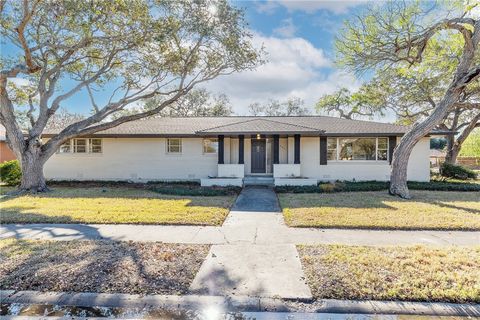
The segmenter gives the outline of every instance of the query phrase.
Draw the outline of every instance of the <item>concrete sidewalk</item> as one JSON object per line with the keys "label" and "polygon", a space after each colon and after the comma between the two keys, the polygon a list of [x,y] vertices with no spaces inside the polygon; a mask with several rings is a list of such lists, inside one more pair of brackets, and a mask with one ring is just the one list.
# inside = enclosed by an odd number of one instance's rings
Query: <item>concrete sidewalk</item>
{"label": "concrete sidewalk", "polygon": [[223,226],[219,227],[142,225],[56,224],[4,224],[0,226],[0,238],[14,237],[20,239],[67,240],[105,239],[123,241],[156,241],[168,243],[215,244],[240,244],[244,243],[259,244],[334,244],[379,246],[390,245],[450,245],[471,246],[480,244],[480,231],[396,231],[337,229],[289,228],[283,224],[282,214],[277,213],[253,212],[244,213],[231,211]]}
{"label": "concrete sidewalk", "polygon": [[285,225],[276,194],[272,189],[259,187],[248,187],[243,190],[224,223],[221,227],[135,225],[98,225],[56,224],[6,225],[0,226],[0,238],[15,237],[21,239],[50,239],[55,240],[98,239],[142,241],[158,241],[168,243],[213,244],[210,251],[190,287],[191,293],[226,296],[277,297],[287,299],[308,300],[313,298],[306,281],[295,244],[391,245],[412,245],[417,244],[440,245],[478,245],[480,241],[480,232],[407,231],[377,231],[359,230],[290,228]]}

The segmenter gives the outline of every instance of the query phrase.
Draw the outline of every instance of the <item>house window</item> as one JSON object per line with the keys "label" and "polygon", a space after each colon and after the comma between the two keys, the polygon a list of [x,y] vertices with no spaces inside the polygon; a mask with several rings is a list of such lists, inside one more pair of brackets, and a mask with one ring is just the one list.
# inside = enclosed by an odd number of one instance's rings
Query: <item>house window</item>
{"label": "house window", "polygon": [[377,160],[381,160],[385,161],[388,160],[388,139],[386,138],[378,138],[377,141]]}
{"label": "house window", "polygon": [[203,153],[217,153],[218,151],[218,139],[214,138],[210,138],[212,139],[204,139],[203,142]]}
{"label": "house window", "polygon": [[179,138],[170,138],[168,139],[167,140],[167,153],[181,153],[182,151],[182,140]]}
{"label": "house window", "polygon": [[327,160],[337,160],[337,138],[328,138],[327,141]]}
{"label": "house window", "polygon": [[68,140],[60,146],[57,152],[58,153],[70,153],[71,151],[71,140]]}
{"label": "house window", "polygon": [[376,138],[343,138],[339,140],[340,151],[339,153],[340,157],[340,160],[376,160]]}
{"label": "house window", "polygon": [[327,148],[328,160],[366,160],[368,161],[373,160],[384,161],[388,160],[388,138],[329,138],[327,141]]}
{"label": "house window", "polygon": [[89,153],[102,153],[102,140],[100,139],[89,139]]}
{"label": "house window", "polygon": [[74,153],[86,153],[87,151],[87,139],[74,139]]}

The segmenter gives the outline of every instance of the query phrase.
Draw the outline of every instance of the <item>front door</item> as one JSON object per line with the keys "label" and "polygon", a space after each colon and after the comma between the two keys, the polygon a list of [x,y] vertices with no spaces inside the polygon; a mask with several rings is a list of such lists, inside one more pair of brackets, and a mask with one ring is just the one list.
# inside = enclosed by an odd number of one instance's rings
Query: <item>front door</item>
{"label": "front door", "polygon": [[266,140],[264,139],[252,139],[251,146],[251,173],[266,173]]}

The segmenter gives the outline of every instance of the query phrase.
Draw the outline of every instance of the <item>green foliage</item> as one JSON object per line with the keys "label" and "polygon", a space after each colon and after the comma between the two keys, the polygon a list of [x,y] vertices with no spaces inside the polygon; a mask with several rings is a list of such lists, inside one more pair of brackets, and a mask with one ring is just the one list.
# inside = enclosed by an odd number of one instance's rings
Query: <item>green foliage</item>
{"label": "green foliage", "polygon": [[235,187],[214,188],[212,187],[201,187],[193,185],[170,185],[165,184],[164,186],[156,186],[151,188],[152,191],[157,192],[161,194],[173,195],[184,196],[201,196],[205,197],[214,196],[222,196],[236,194],[240,192],[241,188]]}
{"label": "green foliage", "polygon": [[18,160],[12,160],[0,164],[0,180],[8,185],[19,185],[21,180],[21,176],[22,176],[20,165]]}
{"label": "green foliage", "polygon": [[468,137],[462,145],[461,151],[460,152],[460,156],[475,157],[480,157],[480,129],[475,129]]}
{"label": "green foliage", "polygon": [[440,169],[440,173],[443,177],[452,178],[463,180],[472,179],[476,179],[477,175],[478,174],[474,171],[460,165],[452,164],[445,162],[441,165]]}
{"label": "green foliage", "polygon": [[447,143],[447,140],[444,138],[431,138],[430,141],[430,149],[443,150],[445,147]]}
{"label": "green foliage", "polygon": [[[376,191],[386,191],[389,187],[389,182],[377,181],[363,181],[359,182],[343,181],[337,181],[335,182],[322,182],[317,186],[283,186],[275,187],[275,191],[279,193],[319,193],[342,192]],[[470,183],[441,181],[418,182],[410,181],[408,183],[408,187],[413,190],[447,191],[480,191],[480,184],[476,183]]]}

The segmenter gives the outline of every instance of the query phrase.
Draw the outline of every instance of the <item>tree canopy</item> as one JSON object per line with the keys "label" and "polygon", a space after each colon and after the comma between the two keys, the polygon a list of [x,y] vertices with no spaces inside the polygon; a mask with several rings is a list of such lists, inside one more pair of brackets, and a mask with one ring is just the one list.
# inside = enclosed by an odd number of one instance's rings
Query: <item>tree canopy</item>
{"label": "tree canopy", "polygon": [[[394,106],[405,113],[409,118],[416,113],[421,117],[404,137],[394,151],[390,189],[390,193],[404,197],[409,197],[408,189],[406,184],[408,159],[415,144],[437,126],[447,119],[450,113],[459,107],[464,107],[476,101],[465,101],[469,91],[474,90],[480,74],[480,64],[478,64],[478,45],[480,38],[480,21],[471,13],[478,3],[461,1],[443,2],[431,2],[389,1],[371,5],[365,12],[346,22],[336,42],[337,56],[338,63],[347,69],[358,74],[374,71],[377,76],[372,83],[374,91],[378,88],[385,91],[383,97],[373,96],[375,102],[382,102],[383,106],[367,103],[362,99],[353,99],[348,95],[348,110],[360,111],[365,110],[371,113],[380,112],[389,107],[390,102],[404,102]],[[430,87],[429,95],[424,94],[425,86]],[[319,108],[326,108],[320,103]],[[392,83],[391,75],[395,76]],[[332,97],[326,97],[322,102]]]}
{"label": "tree canopy", "polygon": [[[118,0],[80,1],[71,0],[53,1],[31,0],[15,1],[1,1],[0,32],[8,47],[15,49],[11,55],[2,54],[0,65],[0,121],[6,128],[7,140],[21,163],[25,179],[21,184],[24,189],[45,189],[42,169],[44,163],[64,141],[76,136],[90,134],[116,126],[122,123],[154,115],[186,94],[197,85],[219,76],[254,68],[261,62],[261,51],[252,46],[251,37],[243,18],[243,12],[226,1],[203,0],[199,1],[137,0],[126,1]],[[66,127],[46,142],[39,140],[49,120],[61,107],[67,107],[68,98],[82,93],[89,101],[84,104],[93,111],[89,116]],[[151,109],[114,118],[114,114],[139,101],[158,96],[163,97],[162,103]],[[25,137],[16,116],[22,109],[30,124]],[[23,86],[18,86],[19,80],[28,83]]]}
{"label": "tree canopy", "polygon": [[257,116],[299,116],[306,115],[310,114],[310,110],[304,106],[304,101],[297,97],[293,97],[284,101],[276,100],[270,100],[263,104],[258,102],[250,104],[248,108],[250,115]]}

